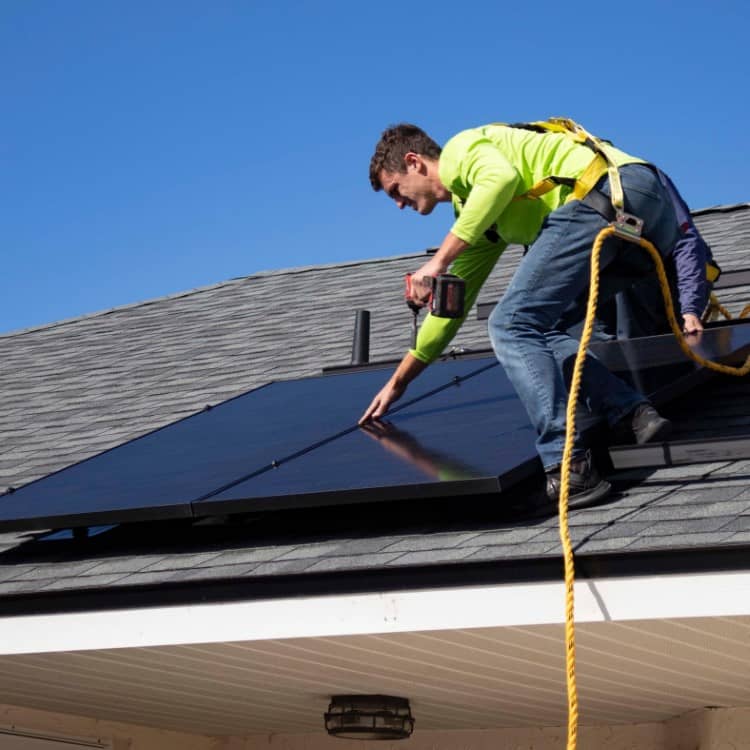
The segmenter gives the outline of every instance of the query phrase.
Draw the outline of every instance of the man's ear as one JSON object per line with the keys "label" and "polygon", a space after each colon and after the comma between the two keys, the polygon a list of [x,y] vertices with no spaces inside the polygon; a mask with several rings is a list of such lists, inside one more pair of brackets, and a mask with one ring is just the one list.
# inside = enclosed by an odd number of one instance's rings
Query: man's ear
{"label": "man's ear", "polygon": [[404,157],[404,163],[407,170],[412,169],[416,169],[419,173],[426,171],[426,166],[422,157],[418,154],[414,152],[407,152]]}

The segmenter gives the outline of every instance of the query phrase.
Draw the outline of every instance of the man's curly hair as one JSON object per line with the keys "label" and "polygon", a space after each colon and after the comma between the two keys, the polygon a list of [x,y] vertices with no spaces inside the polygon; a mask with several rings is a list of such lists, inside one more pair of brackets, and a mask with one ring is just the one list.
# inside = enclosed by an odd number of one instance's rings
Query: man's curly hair
{"label": "man's curly hair", "polygon": [[378,191],[383,189],[379,175],[382,170],[392,173],[404,173],[406,169],[404,158],[407,153],[412,152],[431,159],[438,159],[441,152],[441,147],[416,125],[404,123],[388,127],[382,134],[371,159],[369,175],[370,182],[374,190]]}

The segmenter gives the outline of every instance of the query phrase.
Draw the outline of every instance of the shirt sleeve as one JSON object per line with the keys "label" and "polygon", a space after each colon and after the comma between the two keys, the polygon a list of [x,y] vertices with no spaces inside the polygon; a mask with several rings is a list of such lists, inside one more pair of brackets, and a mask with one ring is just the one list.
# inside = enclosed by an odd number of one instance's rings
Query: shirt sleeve
{"label": "shirt sleeve", "polygon": [[[512,200],[520,180],[518,172],[496,146],[487,138],[479,138],[470,143],[463,154],[457,159],[458,177],[463,190],[459,189],[459,195],[462,191],[466,196],[460,213],[450,231],[455,235],[472,246],[482,235],[497,219]],[[450,143],[445,148],[467,146],[460,142]]]}
{"label": "shirt sleeve", "polygon": [[689,208],[671,180],[663,171],[656,171],[672,202],[679,226],[681,235],[672,252],[676,271],[681,312],[683,315],[689,313],[700,316],[707,306],[710,289],[706,277],[706,263],[710,255],[710,250],[693,222]]}
{"label": "shirt sleeve", "polygon": [[700,317],[706,308],[710,291],[706,276],[706,261],[708,257],[707,247],[691,220],[687,229],[676,244],[672,253],[676,270],[681,313],[685,314],[690,313]]}
{"label": "shirt sleeve", "polygon": [[437,359],[456,334],[476,301],[480,290],[506,246],[503,242],[493,243],[483,237],[461,253],[451,266],[450,271],[466,281],[465,298],[465,313],[463,318],[441,318],[428,314],[418,331],[416,347],[409,352],[423,363],[428,364]]}

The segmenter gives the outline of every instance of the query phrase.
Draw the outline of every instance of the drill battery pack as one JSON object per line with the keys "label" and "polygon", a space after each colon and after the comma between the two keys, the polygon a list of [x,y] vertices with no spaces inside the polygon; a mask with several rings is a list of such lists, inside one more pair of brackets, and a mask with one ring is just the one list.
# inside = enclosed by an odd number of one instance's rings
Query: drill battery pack
{"label": "drill battery pack", "polygon": [[[431,314],[437,317],[450,318],[460,318],[464,315],[465,283],[463,279],[453,274],[442,274],[435,277],[423,277],[422,285],[431,287],[431,292],[427,302],[427,306]],[[407,302],[411,299],[414,280],[411,274],[406,274],[406,296]]]}

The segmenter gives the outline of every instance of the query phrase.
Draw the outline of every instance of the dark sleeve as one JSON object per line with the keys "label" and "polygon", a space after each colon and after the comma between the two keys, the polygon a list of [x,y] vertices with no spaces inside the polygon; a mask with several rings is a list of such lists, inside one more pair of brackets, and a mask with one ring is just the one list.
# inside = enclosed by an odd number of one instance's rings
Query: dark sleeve
{"label": "dark sleeve", "polygon": [[707,304],[710,289],[706,277],[706,262],[710,255],[710,250],[694,224],[688,207],[669,177],[657,169],[661,181],[668,193],[673,204],[679,225],[680,237],[672,252],[676,271],[680,305],[682,314],[691,313],[698,316],[702,314]]}

